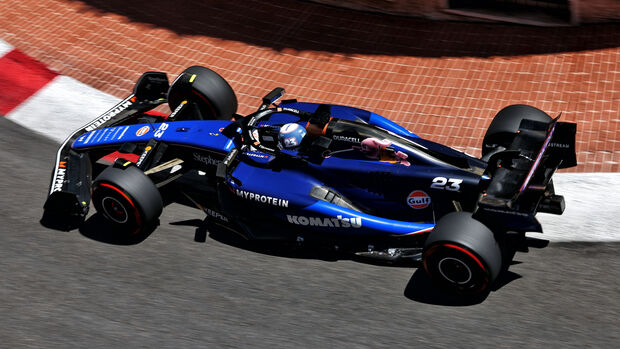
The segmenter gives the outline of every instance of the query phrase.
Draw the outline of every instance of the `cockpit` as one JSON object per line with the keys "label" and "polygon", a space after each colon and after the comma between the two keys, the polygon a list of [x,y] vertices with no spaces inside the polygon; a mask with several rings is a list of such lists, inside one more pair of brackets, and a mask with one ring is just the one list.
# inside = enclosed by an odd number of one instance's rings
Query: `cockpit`
{"label": "cockpit", "polygon": [[260,152],[268,154],[270,158],[293,159],[319,164],[331,157],[387,163],[408,167],[413,165],[454,167],[462,169],[471,169],[482,165],[471,164],[466,155],[451,148],[420,138],[401,127],[380,116],[367,112],[360,109],[322,104],[298,103],[294,100],[284,101],[277,106],[274,102],[285,92],[278,88],[265,97],[261,106],[255,113],[239,119],[223,132],[233,138],[235,134],[241,135],[237,144],[241,153],[252,152]]}

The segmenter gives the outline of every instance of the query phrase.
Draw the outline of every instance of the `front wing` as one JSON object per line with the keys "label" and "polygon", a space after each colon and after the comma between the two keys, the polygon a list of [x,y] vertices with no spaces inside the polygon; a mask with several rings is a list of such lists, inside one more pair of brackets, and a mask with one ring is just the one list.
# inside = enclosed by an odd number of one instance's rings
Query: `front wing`
{"label": "front wing", "polygon": [[158,72],[147,72],[142,75],[136,84],[132,94],[104,113],[72,133],[60,146],[57,153],[53,170],[47,199],[44,205],[44,213],[41,223],[47,227],[63,230],[70,230],[79,226],[86,216],[90,204],[91,166],[89,155],[72,149],[72,143],[82,135],[96,129],[104,128],[129,122],[143,113],[154,108],[158,105],[166,102],[165,97],[169,86],[166,74]]}

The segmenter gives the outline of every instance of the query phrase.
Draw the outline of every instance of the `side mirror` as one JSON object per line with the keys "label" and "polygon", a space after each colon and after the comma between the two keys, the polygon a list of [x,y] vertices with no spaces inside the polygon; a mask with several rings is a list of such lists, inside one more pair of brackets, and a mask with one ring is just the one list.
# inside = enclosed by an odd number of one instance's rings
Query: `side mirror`
{"label": "side mirror", "polygon": [[258,109],[259,111],[263,110],[267,108],[272,104],[283,96],[285,92],[284,88],[278,87],[274,89],[264,97],[263,97],[262,101],[262,105]]}
{"label": "side mirror", "polygon": [[169,82],[166,73],[160,72],[146,72],[138,80],[134,88],[134,94],[140,101],[145,100],[154,101],[167,98],[167,92],[169,88]]}

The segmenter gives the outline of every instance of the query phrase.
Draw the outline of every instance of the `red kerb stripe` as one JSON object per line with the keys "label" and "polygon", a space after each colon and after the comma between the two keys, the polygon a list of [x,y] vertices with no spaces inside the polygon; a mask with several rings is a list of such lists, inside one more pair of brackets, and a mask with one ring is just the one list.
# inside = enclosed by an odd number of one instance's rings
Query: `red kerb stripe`
{"label": "red kerb stripe", "polygon": [[5,115],[23,102],[43,87],[59,74],[47,68],[44,64],[33,59],[17,49],[15,49],[0,58],[0,98],[0,115]]}

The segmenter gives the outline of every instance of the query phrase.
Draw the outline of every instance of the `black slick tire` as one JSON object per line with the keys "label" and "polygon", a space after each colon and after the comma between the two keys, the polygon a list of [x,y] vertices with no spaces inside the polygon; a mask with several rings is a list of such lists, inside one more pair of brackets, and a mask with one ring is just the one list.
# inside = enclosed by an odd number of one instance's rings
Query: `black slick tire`
{"label": "black slick tire", "polygon": [[212,120],[230,120],[237,111],[238,104],[236,96],[232,88],[225,79],[211,69],[199,66],[192,66],[183,71],[175,80],[170,87],[168,91],[168,103],[171,110],[174,110],[185,100],[196,105],[199,109],[203,119]]}
{"label": "black slick tire", "polygon": [[471,213],[465,212],[453,212],[441,218],[425,242],[423,257],[424,268],[431,279],[439,286],[459,294],[468,295],[480,294],[488,291],[502,269],[502,255],[500,247],[491,230],[483,224],[472,217]]}
{"label": "black slick tire", "polygon": [[136,235],[154,228],[157,224],[163,209],[163,201],[159,191],[153,183],[141,170],[134,166],[129,166],[124,168],[108,167],[93,182],[92,191],[92,201],[98,213],[102,214],[117,232],[125,234]]}

